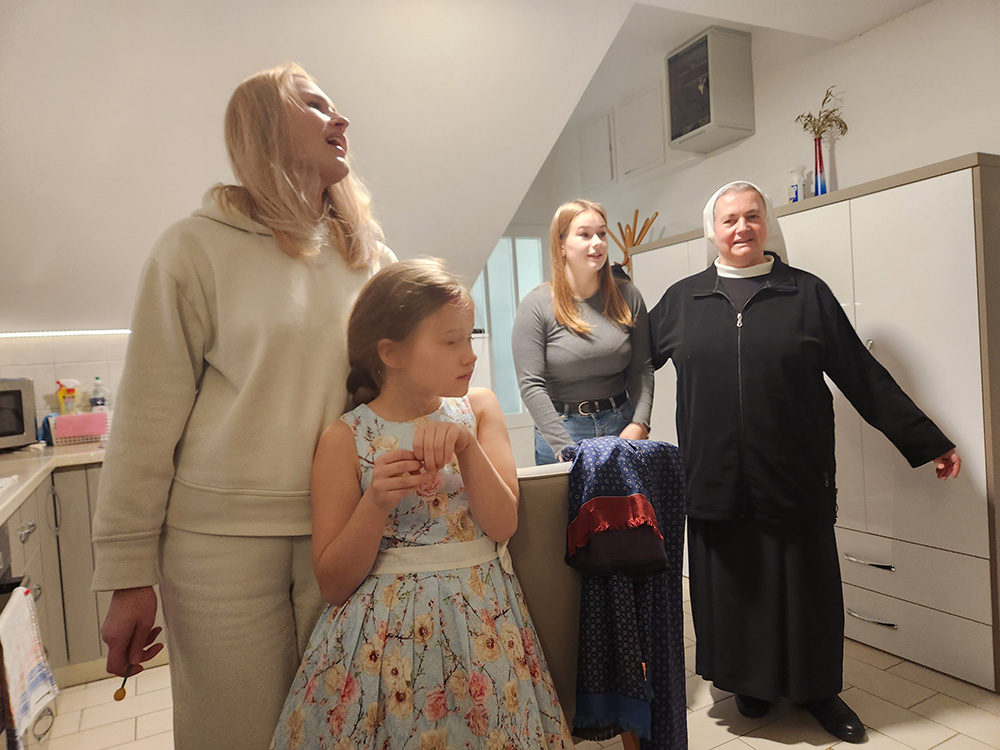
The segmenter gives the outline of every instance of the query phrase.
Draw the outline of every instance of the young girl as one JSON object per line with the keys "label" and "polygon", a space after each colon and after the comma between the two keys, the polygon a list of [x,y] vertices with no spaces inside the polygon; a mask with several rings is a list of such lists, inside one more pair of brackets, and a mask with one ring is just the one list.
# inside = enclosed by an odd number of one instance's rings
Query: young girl
{"label": "young girl", "polygon": [[515,466],[499,402],[489,390],[468,388],[476,358],[470,342],[475,316],[468,291],[434,259],[397,263],[376,274],[359,295],[348,325],[349,388],[359,406],[325,430],[315,455],[312,480],[313,564],[323,597],[331,603],[314,631],[275,732],[274,748],[382,749],[401,748],[572,748],[572,742],[504,544],[516,529],[518,492]]}

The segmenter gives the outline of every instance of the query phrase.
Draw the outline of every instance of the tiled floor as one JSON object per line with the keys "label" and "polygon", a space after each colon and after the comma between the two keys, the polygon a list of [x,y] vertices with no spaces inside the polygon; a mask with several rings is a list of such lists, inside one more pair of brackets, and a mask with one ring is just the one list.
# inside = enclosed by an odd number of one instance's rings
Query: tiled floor
{"label": "tiled floor", "polygon": [[[869,729],[866,747],[875,750],[977,750],[1000,749],[1000,696],[853,641],[845,641],[844,699],[856,710]],[[168,667],[156,667],[129,680],[128,697],[118,704],[111,699],[120,682],[117,678],[66,689],[57,697],[57,718],[49,736],[43,744],[32,743],[27,747],[45,750],[168,750],[173,747],[171,727],[169,677]],[[807,713],[784,701],[774,706],[766,718],[751,720],[738,714],[731,694],[718,690],[693,673],[694,642],[689,605],[685,601],[685,621],[689,750],[793,750],[797,748],[827,748],[838,744]],[[621,750],[621,742],[617,739],[601,743],[582,742],[577,750]],[[845,750],[851,745],[838,743]]]}

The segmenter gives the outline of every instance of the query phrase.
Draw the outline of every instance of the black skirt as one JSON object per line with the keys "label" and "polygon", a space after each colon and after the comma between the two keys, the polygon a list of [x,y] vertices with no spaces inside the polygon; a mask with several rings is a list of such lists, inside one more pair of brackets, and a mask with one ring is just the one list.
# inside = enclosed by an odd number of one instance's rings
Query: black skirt
{"label": "black skirt", "polygon": [[696,672],[721,689],[768,700],[784,697],[798,703],[837,695],[842,690],[844,611],[838,555],[833,527],[783,528],[752,522],[716,522],[688,518],[690,590],[696,637]]}

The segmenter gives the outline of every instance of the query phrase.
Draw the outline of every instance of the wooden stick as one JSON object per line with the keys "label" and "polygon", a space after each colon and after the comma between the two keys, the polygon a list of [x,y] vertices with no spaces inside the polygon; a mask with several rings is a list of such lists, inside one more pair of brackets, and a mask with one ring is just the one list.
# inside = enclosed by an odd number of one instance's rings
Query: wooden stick
{"label": "wooden stick", "polygon": [[639,242],[640,244],[648,230],[651,228],[653,223],[658,216],[658,212],[654,212],[654,214],[648,220],[648,226],[644,226],[644,228],[639,238]]}
{"label": "wooden stick", "polygon": [[610,229],[608,233],[618,246],[623,252],[627,252],[626,249],[622,243]]}

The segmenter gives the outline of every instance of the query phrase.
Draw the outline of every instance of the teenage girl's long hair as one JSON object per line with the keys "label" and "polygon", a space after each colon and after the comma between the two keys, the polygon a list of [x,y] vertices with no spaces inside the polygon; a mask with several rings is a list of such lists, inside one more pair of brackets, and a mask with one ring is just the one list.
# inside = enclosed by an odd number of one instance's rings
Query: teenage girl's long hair
{"label": "teenage girl's long hair", "polygon": [[321,209],[317,210],[308,198],[319,179],[315,169],[302,164],[296,157],[296,147],[289,133],[287,113],[289,106],[302,106],[295,83],[296,78],[313,79],[298,64],[286,63],[275,68],[262,71],[244,80],[233,93],[225,115],[225,138],[232,167],[239,184],[215,186],[212,193],[221,205],[233,208],[271,229],[280,248],[291,257],[315,255],[326,242],[337,249],[350,267],[357,268],[370,265],[383,238],[381,230],[371,211],[371,197],[364,185],[351,173],[324,191]]}
{"label": "teenage girl's long hair", "polygon": [[434,258],[420,258],[391,264],[374,275],[361,290],[352,310],[348,323],[348,355],[350,366],[347,386],[353,405],[369,402],[379,395],[385,379],[384,366],[378,350],[379,341],[386,339],[396,342],[404,341],[422,321],[448,303],[459,302],[473,306],[471,295],[458,278],[448,271],[441,260]]}
{"label": "teenage girl's long hair", "polygon": [[[587,335],[594,328],[580,317],[577,301],[574,297],[565,269],[566,261],[562,251],[572,221],[579,215],[587,211],[594,211],[607,224],[606,212],[600,204],[581,198],[565,203],[557,209],[550,226],[551,282],[552,302],[556,321],[580,335]],[[598,272],[603,314],[605,318],[626,328],[633,327],[632,313],[625,301],[611,272],[609,258]]]}

